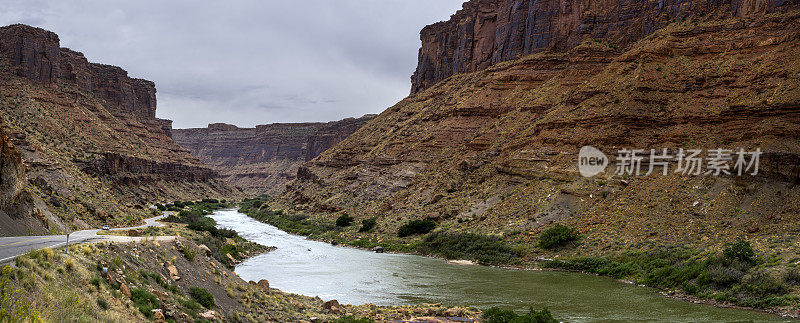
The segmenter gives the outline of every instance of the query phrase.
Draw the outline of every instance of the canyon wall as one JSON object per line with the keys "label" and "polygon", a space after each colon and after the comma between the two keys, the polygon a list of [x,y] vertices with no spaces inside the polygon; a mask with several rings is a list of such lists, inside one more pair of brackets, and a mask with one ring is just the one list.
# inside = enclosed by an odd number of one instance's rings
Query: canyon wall
{"label": "canyon wall", "polygon": [[578,0],[473,0],[464,3],[463,8],[447,21],[427,26],[421,32],[422,47],[419,52],[418,66],[412,78],[412,93],[418,92],[454,74],[478,71],[495,64],[546,50],[566,51],[590,39],[598,40],[615,47],[626,47],[672,22],[703,18],[713,15],[720,18],[752,16],[784,11],[797,4],[798,0],[710,0],[688,1],[679,0],[635,1],[605,0],[598,1]]}
{"label": "canyon wall", "polygon": [[[597,13],[595,22],[584,22],[581,30],[610,37],[580,40],[556,33],[545,37],[553,47],[515,43],[520,52],[544,50],[498,63],[517,54],[500,50],[494,40],[475,41],[471,22],[493,28],[486,38],[503,29],[500,17],[523,10],[525,18],[564,12],[539,8],[550,1],[532,1],[536,10],[520,1],[471,1],[451,21],[427,27],[422,38],[435,47],[425,45],[419,66],[437,71],[427,76],[428,83],[310,162],[304,163],[280,200],[288,213],[318,216],[316,220],[331,223],[344,212],[357,219],[377,218],[375,233],[358,233],[356,228],[344,231],[354,239],[378,239],[396,235],[399,227],[410,220],[431,219],[443,230],[487,234],[532,247],[541,232],[559,222],[577,229],[582,236],[581,251],[594,254],[623,249],[638,243],[718,245],[743,237],[762,244],[795,234],[800,228],[800,98],[800,7],[794,2],[744,2],[733,12],[730,2],[710,2],[703,13],[669,24],[654,24],[651,30],[629,25],[611,30],[619,21]],[[614,159],[622,148],[676,152],[682,149],[725,149],[763,152],[758,175],[687,175],[676,172],[675,159],[665,176],[659,170],[645,177],[649,156],[644,156],[640,175],[617,174]],[[577,167],[578,153],[584,145],[594,146],[610,157],[611,163],[602,173],[590,178],[582,177]],[[460,42],[469,48],[484,48],[483,57],[453,68],[453,58],[472,53],[455,50]],[[663,5],[665,12],[681,13],[676,1],[627,2],[626,8]],[[626,21],[658,21],[649,10],[625,11]],[[426,34],[439,29],[447,31],[438,43]],[[560,6],[580,7],[581,1],[562,1]],[[688,8],[707,3],[682,1]],[[521,21],[513,30],[526,32]],[[484,14],[490,18],[469,20]]]}
{"label": "canyon wall", "polygon": [[224,180],[248,193],[253,195],[265,193],[275,194],[283,191],[285,184],[295,178],[299,165],[312,159],[342,140],[372,119],[375,115],[366,115],[359,118],[351,118],[325,123],[283,123],[264,125],[259,125],[254,128],[239,128],[233,125],[223,124],[210,124],[207,128],[185,129],[173,129],[173,137],[181,146],[189,150],[195,156],[220,173]]}
{"label": "canyon wall", "polygon": [[[234,197],[242,193],[218,179],[217,172],[205,166],[171,139],[171,121],[156,118],[156,90],[154,82],[129,77],[126,71],[118,67],[88,62],[82,53],[60,47],[57,34],[42,29],[23,25],[0,27],[0,117],[4,122],[3,129],[26,171],[21,172],[5,167],[1,183],[16,183],[16,188],[31,193],[32,199],[27,212],[37,214],[41,225],[57,232],[66,225],[78,228],[113,222],[128,222],[150,214],[145,206],[152,202],[207,197]],[[0,234],[19,234],[14,232],[0,230]]]}

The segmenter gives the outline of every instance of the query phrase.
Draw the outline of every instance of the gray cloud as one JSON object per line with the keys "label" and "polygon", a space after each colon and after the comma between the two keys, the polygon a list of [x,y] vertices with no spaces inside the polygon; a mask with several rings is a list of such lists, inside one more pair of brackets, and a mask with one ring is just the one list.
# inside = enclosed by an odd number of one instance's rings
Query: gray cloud
{"label": "gray cloud", "polygon": [[277,122],[325,121],[383,111],[407,95],[410,87],[409,77],[415,68],[420,29],[424,26],[447,18],[461,7],[462,0],[315,0],[163,1],[149,0],[127,1],[89,0],[64,1],[56,0],[4,0],[0,5],[0,24],[26,23],[59,33],[62,46],[83,52],[90,61],[121,66],[132,76],[153,80],[158,88],[158,116],[175,120],[175,127],[201,127],[212,122],[225,122],[245,126]]}

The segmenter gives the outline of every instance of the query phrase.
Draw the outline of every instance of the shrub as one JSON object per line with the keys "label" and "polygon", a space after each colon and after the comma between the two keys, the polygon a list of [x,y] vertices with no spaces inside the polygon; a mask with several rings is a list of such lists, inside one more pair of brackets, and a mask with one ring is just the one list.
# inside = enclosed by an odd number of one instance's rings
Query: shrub
{"label": "shrub", "polygon": [[103,298],[98,298],[97,301],[98,306],[100,306],[103,310],[107,310],[109,309],[109,305],[107,301]]}
{"label": "shrub", "polygon": [[363,318],[357,319],[356,317],[352,316],[343,316],[331,322],[336,323],[370,323],[375,322],[371,319],[367,318]]}
{"label": "shrub", "polygon": [[367,232],[371,230],[375,227],[377,223],[377,219],[373,218],[368,219],[362,220],[362,225],[360,229],[359,228],[359,232]]}
{"label": "shrub", "polygon": [[163,204],[157,203],[156,202],[155,207],[160,211],[166,211],[167,209]]}
{"label": "shrub", "polygon": [[790,268],[783,272],[783,278],[786,283],[790,284],[795,286],[800,285],[800,271],[796,268]]}
{"label": "shrub", "polygon": [[135,288],[131,290],[131,299],[137,309],[145,316],[152,319],[153,315],[152,311],[153,307],[160,307],[160,301],[156,296],[149,292],[141,288]]}
{"label": "shrub", "polygon": [[485,323],[559,323],[546,308],[541,311],[537,311],[530,307],[529,313],[524,315],[519,315],[511,310],[504,310],[497,307],[493,307],[483,313],[483,318]]}
{"label": "shrub", "polygon": [[431,220],[413,220],[404,225],[399,228],[398,233],[398,237],[405,237],[413,235],[430,233],[428,232],[432,231],[436,227],[436,223]]}
{"label": "shrub", "polygon": [[202,203],[218,204],[219,202],[220,201],[216,199],[204,198],[206,199],[202,199]]}
{"label": "shrub", "polygon": [[560,224],[556,224],[556,225],[546,230],[540,235],[539,246],[545,249],[552,249],[564,246],[571,242],[579,239],[579,235],[576,234],[574,230],[564,225]]}
{"label": "shrub", "polygon": [[194,261],[194,260],[196,256],[196,251],[191,247],[187,245],[183,245],[181,248],[181,251],[185,258],[190,261]]}
{"label": "shrub", "polygon": [[724,257],[729,260],[737,260],[746,263],[753,264],[755,261],[754,256],[754,252],[751,245],[748,241],[740,240],[735,243],[729,245],[723,252]]}
{"label": "shrub", "polygon": [[342,214],[344,215],[339,216],[336,221],[336,226],[341,227],[347,227],[351,225],[354,220],[355,219],[347,214]]}
{"label": "shrub", "polygon": [[508,264],[514,262],[522,255],[522,251],[514,249],[498,238],[469,233],[450,233],[436,232],[425,238],[418,246],[419,251],[426,254],[438,255],[450,259],[473,259],[484,264]]}
{"label": "shrub", "polygon": [[211,294],[205,289],[197,287],[192,287],[189,291],[191,297],[200,304],[206,308],[210,309],[215,305],[214,298],[212,294]]}

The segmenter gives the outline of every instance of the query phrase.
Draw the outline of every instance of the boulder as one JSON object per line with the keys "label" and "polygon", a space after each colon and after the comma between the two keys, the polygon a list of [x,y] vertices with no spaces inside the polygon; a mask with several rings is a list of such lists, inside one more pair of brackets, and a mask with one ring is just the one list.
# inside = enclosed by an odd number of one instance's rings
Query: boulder
{"label": "boulder", "polygon": [[210,310],[202,313],[199,313],[198,316],[204,319],[209,320],[216,320],[218,316],[217,312],[213,311],[214,310]]}
{"label": "boulder", "polygon": [[123,283],[120,286],[120,292],[127,297],[130,297],[131,295],[130,289],[128,288],[127,284]]}
{"label": "boulder", "polygon": [[167,267],[167,269],[168,271],[171,279],[176,280],[174,281],[180,280],[180,276],[178,276],[178,272],[177,268],[173,265],[171,265]]}
{"label": "boulder", "polygon": [[323,312],[327,312],[332,314],[341,315],[345,314],[344,310],[337,300],[331,300],[324,303],[322,309],[323,307]]}
{"label": "boulder", "polygon": [[197,247],[207,255],[205,256],[212,256],[212,252],[209,247],[208,247],[204,244],[202,244]]}
{"label": "boulder", "polygon": [[266,291],[269,291],[270,289],[270,285],[268,280],[264,279],[261,279],[257,284],[259,287]]}
{"label": "boulder", "polygon": [[153,309],[152,311],[153,317],[156,322],[166,322],[165,317],[161,309]]}

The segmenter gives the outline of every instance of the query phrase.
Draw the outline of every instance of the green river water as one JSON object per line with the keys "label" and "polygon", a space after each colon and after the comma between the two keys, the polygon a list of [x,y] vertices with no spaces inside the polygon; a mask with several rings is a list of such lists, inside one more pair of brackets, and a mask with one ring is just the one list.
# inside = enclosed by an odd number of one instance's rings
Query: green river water
{"label": "green river water", "polygon": [[548,307],[558,319],[570,322],[792,322],[773,315],[745,310],[719,308],[676,300],[662,296],[654,289],[635,286],[604,277],[575,273],[502,269],[482,266],[452,264],[443,260],[411,255],[381,254],[314,241],[286,233],[270,225],[259,222],[233,210],[221,210],[210,216],[221,226],[238,231],[243,238],[265,245],[278,247],[275,251],[254,257],[237,266],[236,271],[245,281],[267,279],[272,287],[288,292],[337,300],[342,303],[358,304],[397,305],[427,303],[440,303],[448,305],[466,305],[484,309],[494,306],[525,311],[530,305],[537,309]]}

